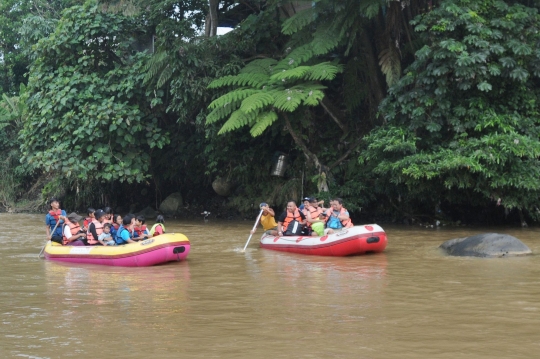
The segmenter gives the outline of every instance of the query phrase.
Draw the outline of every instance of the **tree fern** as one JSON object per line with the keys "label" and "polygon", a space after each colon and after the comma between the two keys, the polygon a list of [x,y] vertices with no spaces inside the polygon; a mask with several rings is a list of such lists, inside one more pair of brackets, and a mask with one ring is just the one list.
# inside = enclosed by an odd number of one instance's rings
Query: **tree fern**
{"label": "tree fern", "polygon": [[278,62],[277,60],[270,58],[263,59],[258,59],[251,62],[246,65],[239,73],[250,73],[254,74],[257,73],[266,74],[270,74],[273,68]]}
{"label": "tree fern", "polygon": [[287,35],[290,35],[297,32],[313,22],[317,19],[318,9],[312,6],[311,8],[308,8],[301,11],[284,21],[282,28],[282,32]]}
{"label": "tree fern", "polygon": [[256,137],[260,135],[277,120],[278,116],[275,112],[272,111],[268,112],[260,113],[258,117],[256,119],[255,123],[252,128],[251,127],[250,134],[254,137]]}
{"label": "tree fern", "polygon": [[216,88],[228,86],[250,86],[260,88],[266,83],[268,79],[268,75],[260,73],[241,73],[237,75],[231,75],[220,78],[215,80],[210,83],[209,88]]}
{"label": "tree fern", "polygon": [[169,53],[166,51],[161,51],[154,54],[149,60],[145,66],[144,70],[146,71],[144,82],[146,84],[150,82],[155,79],[158,74],[162,71],[163,67],[170,63]]}
{"label": "tree fern", "polygon": [[337,36],[331,25],[320,25],[314,34],[313,42],[312,40],[311,44],[312,48],[315,55],[324,55],[328,53],[337,47],[341,39],[341,38]]}
{"label": "tree fern", "polygon": [[258,92],[246,98],[242,103],[240,109],[246,113],[252,112],[254,110],[259,110],[269,105],[274,103],[275,99],[273,93],[265,92]]}
{"label": "tree fern", "polygon": [[256,118],[259,112],[257,111],[253,111],[249,113],[246,113],[239,109],[233,112],[229,119],[227,120],[218,133],[219,134],[223,134],[231,131],[236,130],[253,122]]}
{"label": "tree fern", "polygon": [[209,108],[213,109],[217,107],[222,107],[228,104],[233,102],[242,100],[258,92],[258,90],[241,88],[241,89],[234,90],[220,97],[212,102],[209,106]]}
{"label": "tree fern", "polygon": [[279,109],[283,111],[289,112],[293,112],[302,102],[306,98],[306,94],[303,92],[298,90],[294,90],[286,89],[278,94],[275,99],[274,106]]}
{"label": "tree fern", "polygon": [[162,87],[163,85],[169,81],[174,71],[172,66],[169,64],[162,70],[160,75],[157,81],[156,86],[158,88]]}
{"label": "tree fern", "polygon": [[337,74],[343,70],[342,66],[337,66],[328,62],[324,62],[310,67],[309,73],[307,74],[306,79],[313,81],[333,80]]}
{"label": "tree fern", "polygon": [[311,68],[310,66],[300,66],[298,67],[281,71],[276,73],[269,78],[272,80],[281,80],[285,79],[287,80],[292,79],[290,80],[295,80],[303,78],[306,73],[310,72]]}
{"label": "tree fern", "polygon": [[210,124],[218,121],[224,118],[229,115],[239,107],[240,103],[240,101],[234,101],[234,102],[226,104],[227,105],[217,107],[213,109],[207,117],[206,122]]}
{"label": "tree fern", "polygon": [[382,73],[386,76],[386,81],[389,87],[397,82],[401,76],[401,60],[399,54],[396,47],[391,43],[389,43],[387,48],[385,48],[380,52],[379,57],[379,64],[381,68]]}

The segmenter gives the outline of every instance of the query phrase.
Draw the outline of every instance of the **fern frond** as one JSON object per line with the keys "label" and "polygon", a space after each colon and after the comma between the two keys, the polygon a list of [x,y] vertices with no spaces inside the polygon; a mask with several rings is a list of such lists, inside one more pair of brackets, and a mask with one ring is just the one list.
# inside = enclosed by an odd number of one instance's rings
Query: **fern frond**
{"label": "fern frond", "polygon": [[382,6],[386,6],[386,1],[384,0],[365,0],[359,3],[361,13],[369,19],[373,18],[374,17],[378,14]]}
{"label": "fern frond", "polygon": [[312,58],[314,53],[312,49],[311,44],[306,44],[295,49],[287,56],[277,64],[274,68],[274,73],[294,67],[296,67]]}
{"label": "fern frond", "polygon": [[254,110],[260,110],[269,105],[275,103],[275,98],[271,92],[258,92],[244,99],[241,104],[240,109],[246,113],[249,113]]}
{"label": "fern frond", "polygon": [[320,26],[313,35],[313,40],[311,43],[312,50],[314,55],[325,55],[338,46],[341,39],[339,36],[336,36],[336,32],[333,30],[331,25],[329,26]]}
{"label": "fern frond", "polygon": [[257,88],[261,88],[268,82],[269,76],[265,74],[259,73],[241,73],[237,75],[230,75],[219,78],[211,82],[208,86],[208,88],[217,88],[227,86],[246,86],[246,85]]}
{"label": "fern frond", "polygon": [[247,64],[239,73],[256,73],[265,74],[269,75],[271,73],[272,69],[278,62],[277,60],[269,58],[264,59],[257,59]]}
{"label": "fern frond", "polygon": [[317,18],[318,11],[313,7],[301,11],[284,21],[282,28],[282,33],[286,35],[290,35],[297,32],[306,26],[314,22]]}
{"label": "fern frond", "polygon": [[281,72],[276,73],[269,78],[272,80],[280,80],[287,79],[285,80],[291,79],[293,80],[302,78],[305,74],[310,72],[311,68],[310,66],[300,66],[298,67],[286,70],[282,70]]}
{"label": "fern frond", "polygon": [[304,104],[310,106],[317,106],[319,103],[324,97],[324,92],[320,90],[310,90],[307,94],[304,100]]}
{"label": "fern frond", "polygon": [[260,113],[255,120],[255,124],[251,127],[250,134],[254,137],[256,137],[260,135],[277,120],[278,116],[275,112],[271,111],[272,112],[268,112]]}
{"label": "fern frond", "polygon": [[241,102],[239,101],[234,101],[223,106],[217,107],[208,114],[206,121],[207,124],[211,124],[216,122],[228,116],[234,111],[238,108]]}
{"label": "fern frond", "polygon": [[[17,107],[14,101],[13,102],[11,97],[10,99],[4,92],[2,95],[2,97],[3,99],[11,109],[11,111],[10,112],[15,115],[18,116],[20,115]],[[17,100],[19,98],[13,98]]]}
{"label": "fern frond", "polygon": [[161,70],[164,66],[170,63],[169,58],[169,53],[166,51],[161,51],[154,54],[147,62],[144,68],[146,74],[143,82],[146,84],[152,81]]}
{"label": "fern frond", "polygon": [[253,122],[258,115],[258,111],[253,111],[247,114],[239,109],[234,111],[228,120],[227,120],[218,133],[219,134],[223,134],[235,130],[239,128],[247,125]]}
{"label": "fern frond", "polygon": [[219,107],[223,107],[230,103],[237,102],[235,101],[240,101],[258,92],[257,90],[251,89],[247,89],[241,88],[227,93],[213,101],[208,107],[212,109]]}
{"label": "fern frond", "polygon": [[305,92],[288,89],[283,91],[278,95],[276,97],[274,104],[275,107],[283,111],[292,112],[298,107],[307,96]]}
{"label": "fern frond", "polygon": [[156,84],[157,89],[158,88],[162,87],[165,83],[167,83],[170,78],[171,78],[174,71],[173,66],[172,67],[169,63],[163,70],[160,75]]}
{"label": "fern frond", "polygon": [[389,46],[381,51],[379,55],[379,64],[381,68],[382,73],[386,76],[386,81],[389,87],[396,83],[399,79],[401,75],[401,60],[398,52],[395,46],[391,43],[389,43]]}
{"label": "fern frond", "polygon": [[324,62],[310,67],[310,70],[306,77],[308,79],[314,81],[331,80],[335,78],[336,74],[342,71],[342,66],[337,66],[329,62]]}

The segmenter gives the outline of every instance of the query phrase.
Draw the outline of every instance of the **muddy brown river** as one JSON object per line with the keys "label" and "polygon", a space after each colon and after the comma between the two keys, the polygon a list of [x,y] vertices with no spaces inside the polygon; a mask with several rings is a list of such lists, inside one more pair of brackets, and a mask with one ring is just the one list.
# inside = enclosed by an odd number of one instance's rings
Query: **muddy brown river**
{"label": "muddy brown river", "polygon": [[[400,226],[385,226],[389,243],[385,253],[343,258],[305,256],[260,249],[257,242],[262,230],[253,237],[246,253],[241,252],[253,223],[220,221],[166,222],[168,232],[183,232],[193,243],[188,260],[155,267],[127,268],[57,263],[37,258],[45,237],[43,215],[0,214],[0,358],[147,358],[151,359],[186,358],[355,358],[419,358],[537,358],[540,348],[540,228],[451,228],[429,229]],[[484,232],[506,233],[518,237],[537,254],[527,257],[492,259],[448,257],[436,248],[445,240]]]}

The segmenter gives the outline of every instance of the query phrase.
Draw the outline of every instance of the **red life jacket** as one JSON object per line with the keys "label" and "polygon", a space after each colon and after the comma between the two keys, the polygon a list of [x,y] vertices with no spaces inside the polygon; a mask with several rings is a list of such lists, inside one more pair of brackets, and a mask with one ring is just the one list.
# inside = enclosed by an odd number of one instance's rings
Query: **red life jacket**
{"label": "red life jacket", "polygon": [[89,224],[92,223],[93,218],[92,217],[89,217],[85,218],[83,222],[83,226],[86,228],[88,228]]}
{"label": "red life jacket", "polygon": [[283,224],[284,231],[286,230],[290,222],[291,222],[294,220],[301,222],[302,220],[298,208],[296,208],[294,212],[295,213],[292,213],[287,210],[286,212],[287,214]]}
{"label": "red life jacket", "polygon": [[55,211],[51,210],[50,209],[49,213],[55,220],[57,223],[59,220],[59,216],[62,215],[62,211],[59,209]]}
{"label": "red life jacket", "polygon": [[66,225],[69,226],[72,236],[78,234],[81,228],[79,223],[73,223],[68,220],[66,220],[64,224],[62,229],[63,239],[63,245],[68,245],[66,244],[70,243],[64,233],[64,228]]}
{"label": "red life jacket", "polygon": [[140,237],[146,233],[143,232],[145,232],[147,228],[146,225],[142,225],[141,227],[134,227],[135,236],[133,237]]}
{"label": "red life jacket", "polygon": [[[341,222],[344,228],[350,228],[354,226],[350,218],[350,217],[344,220],[341,220]],[[329,208],[326,213],[326,221],[328,221],[328,220],[333,213],[333,208]],[[343,206],[340,211],[339,215],[342,215],[346,213],[347,211]]]}
{"label": "red life jacket", "polygon": [[[95,227],[96,233],[99,236],[102,232],[103,234],[103,226],[100,222],[95,219],[93,219],[92,222],[93,223]],[[91,233],[88,228],[87,235],[87,240],[88,244],[93,245],[98,243],[100,242],[96,239],[98,238],[94,238],[92,233]]]}

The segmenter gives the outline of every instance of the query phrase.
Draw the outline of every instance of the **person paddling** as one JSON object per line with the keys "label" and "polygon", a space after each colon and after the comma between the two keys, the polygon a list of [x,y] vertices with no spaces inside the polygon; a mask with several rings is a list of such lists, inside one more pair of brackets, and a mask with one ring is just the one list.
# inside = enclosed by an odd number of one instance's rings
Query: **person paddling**
{"label": "person paddling", "polygon": [[[263,227],[265,234],[276,236],[278,235],[277,224],[275,220],[275,213],[273,209],[269,207],[268,203],[262,202],[259,207],[263,211],[259,221]],[[255,229],[249,232],[252,234],[254,234],[256,230]],[[257,224],[254,226],[257,226],[258,222]]]}
{"label": "person paddling", "polygon": [[66,218],[66,212],[60,209],[60,205],[59,201],[55,198],[51,198],[49,202],[50,209],[48,213],[45,218],[47,238],[52,241],[57,243],[62,244],[63,241],[62,226]]}

